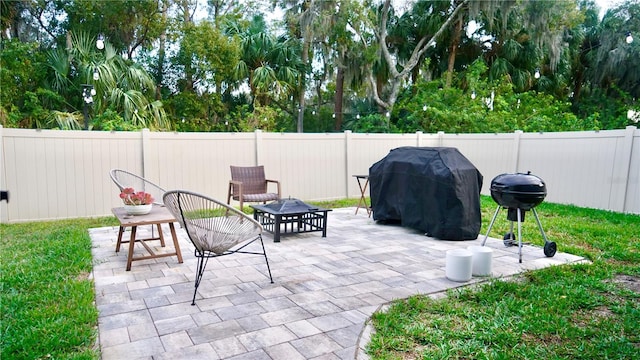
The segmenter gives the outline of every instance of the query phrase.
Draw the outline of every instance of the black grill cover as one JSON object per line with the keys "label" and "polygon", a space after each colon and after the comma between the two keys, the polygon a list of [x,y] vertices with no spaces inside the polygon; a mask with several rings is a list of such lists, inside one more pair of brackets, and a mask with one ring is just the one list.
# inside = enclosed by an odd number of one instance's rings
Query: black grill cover
{"label": "black grill cover", "polygon": [[439,239],[454,240],[468,240],[477,238],[481,227],[480,196],[483,178],[474,165],[455,148],[439,147],[400,147],[390,151],[386,157],[372,165],[369,170],[370,194],[374,220],[394,222],[398,221],[404,226],[414,228],[424,232],[428,235]]}

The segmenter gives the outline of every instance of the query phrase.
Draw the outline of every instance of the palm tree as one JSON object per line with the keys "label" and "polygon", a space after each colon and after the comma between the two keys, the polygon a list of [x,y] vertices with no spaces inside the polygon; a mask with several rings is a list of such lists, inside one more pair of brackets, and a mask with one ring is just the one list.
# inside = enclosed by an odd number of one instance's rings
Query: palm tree
{"label": "palm tree", "polygon": [[235,75],[236,79],[247,79],[250,90],[252,101],[262,105],[268,105],[271,101],[285,98],[295,90],[301,65],[296,48],[298,44],[283,38],[277,38],[270,34],[262,16],[254,16],[252,20],[247,27],[243,28],[239,22],[231,22],[226,25],[226,32],[230,35],[239,37],[241,45],[241,58],[236,67]]}
{"label": "palm tree", "polygon": [[[100,114],[108,109],[120,114],[125,121],[136,127],[170,128],[160,101],[149,101],[154,97],[155,84],[151,76],[140,66],[125,60],[119,55],[109,43],[105,44],[104,53],[98,53],[95,47],[95,39],[84,33],[69,34],[69,42],[71,46],[66,49],[54,49],[48,52],[47,63],[50,70],[48,85],[50,89],[63,95],[71,105],[71,110],[80,108],[83,85],[91,85],[95,91],[93,98],[93,108],[95,114]],[[79,110],[70,113],[58,112],[55,119],[64,119],[64,123],[58,124],[62,127],[81,128]]]}

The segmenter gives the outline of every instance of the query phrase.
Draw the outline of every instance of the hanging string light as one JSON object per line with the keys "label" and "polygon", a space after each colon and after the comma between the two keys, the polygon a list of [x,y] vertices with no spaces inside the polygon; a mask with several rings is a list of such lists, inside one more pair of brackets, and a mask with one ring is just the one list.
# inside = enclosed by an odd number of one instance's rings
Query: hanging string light
{"label": "hanging string light", "polygon": [[540,69],[538,68],[536,68],[534,76],[537,79],[539,79],[541,75],[540,73]]}
{"label": "hanging string light", "polygon": [[88,109],[93,103],[93,97],[95,94],[95,90],[92,85],[88,84],[82,84],[83,111],[84,125],[84,129],[88,131],[89,118]]}
{"label": "hanging string light", "polygon": [[98,79],[99,81],[99,73],[97,68],[95,68],[93,74],[93,80],[97,81]]}
{"label": "hanging string light", "polygon": [[97,38],[96,45],[96,47],[100,50],[104,49],[105,45],[104,41],[104,37],[103,34],[99,34]]}
{"label": "hanging string light", "polygon": [[92,104],[93,100],[94,90],[92,85],[84,84],[81,86],[83,87],[82,96],[85,104]]}
{"label": "hanging string light", "polygon": [[471,98],[472,100],[476,98],[476,96],[477,96],[475,91],[472,91],[471,96]]}
{"label": "hanging string light", "polygon": [[632,36],[630,31],[629,30],[626,34],[626,36],[625,40],[627,44],[631,44],[633,41],[634,40]]}

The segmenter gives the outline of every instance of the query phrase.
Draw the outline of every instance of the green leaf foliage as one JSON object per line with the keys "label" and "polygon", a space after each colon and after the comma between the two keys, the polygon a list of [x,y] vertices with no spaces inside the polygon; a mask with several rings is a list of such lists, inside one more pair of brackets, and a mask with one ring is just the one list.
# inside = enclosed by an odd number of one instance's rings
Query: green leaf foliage
{"label": "green leaf foliage", "polygon": [[597,130],[601,126],[597,120],[592,118],[580,120],[571,111],[571,103],[560,101],[548,94],[531,91],[516,94],[511,83],[504,78],[499,81],[489,81],[481,75],[487,71],[483,62],[477,60],[468,70],[465,78],[458,78],[458,86],[445,88],[441,81],[419,82],[409,91],[404,92],[393,111],[392,121],[401,132],[422,131],[432,133],[440,131],[451,133],[487,133],[510,132],[517,130],[528,132],[539,132]]}

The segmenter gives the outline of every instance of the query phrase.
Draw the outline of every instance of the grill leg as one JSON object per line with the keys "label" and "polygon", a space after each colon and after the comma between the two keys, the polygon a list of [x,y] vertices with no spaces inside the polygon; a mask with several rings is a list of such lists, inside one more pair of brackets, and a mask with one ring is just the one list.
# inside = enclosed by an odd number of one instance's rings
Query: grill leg
{"label": "grill leg", "polygon": [[484,246],[486,242],[486,241],[499,212],[501,208],[501,206],[498,206],[490,223],[488,227],[487,232],[482,242],[482,246]]}
{"label": "grill leg", "polygon": [[546,234],[545,234],[538,216],[536,211],[535,208],[532,208],[533,213],[537,223],[540,231],[545,241],[545,243],[548,243],[549,241],[546,236]]}
{"label": "grill leg", "polygon": [[521,209],[519,208],[517,208],[517,220],[518,236],[519,244],[518,242],[519,248],[519,263],[522,263],[522,246],[521,227]]}
{"label": "grill leg", "polygon": [[540,231],[545,241],[545,243],[543,249],[545,256],[549,257],[553,257],[557,251],[557,247],[556,243],[548,240],[545,234],[538,216],[536,211],[537,210],[533,209],[534,216],[537,222]]}

